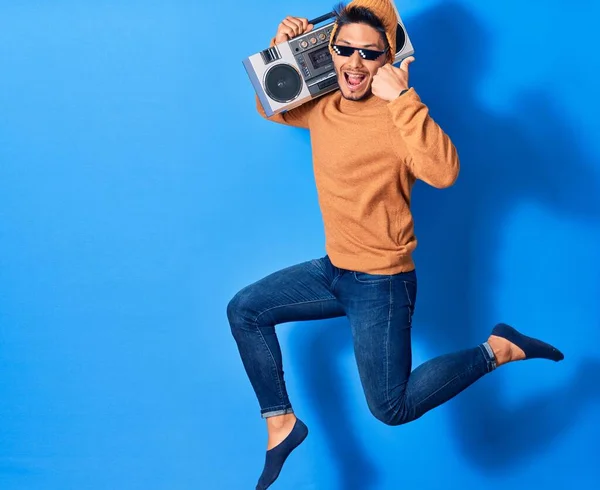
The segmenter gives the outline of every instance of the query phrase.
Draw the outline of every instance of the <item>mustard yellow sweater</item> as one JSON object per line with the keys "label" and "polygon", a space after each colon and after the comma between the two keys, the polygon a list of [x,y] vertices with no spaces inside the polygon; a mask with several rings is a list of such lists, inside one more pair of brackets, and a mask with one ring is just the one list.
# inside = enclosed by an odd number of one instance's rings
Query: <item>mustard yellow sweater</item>
{"label": "mustard yellow sweater", "polygon": [[262,117],[277,123],[309,129],[310,134],[315,180],[325,229],[326,251],[334,265],[340,268],[374,274],[392,274],[412,270],[415,266],[411,255],[417,244],[410,206],[412,185],[419,179],[437,188],[450,187],[455,181],[459,172],[459,158],[455,147],[448,136],[432,118],[426,105],[422,101],[413,88],[390,103],[373,95],[360,101],[351,101],[343,98],[338,90],[310,101],[285,113],[267,117],[257,96],[257,108]]}

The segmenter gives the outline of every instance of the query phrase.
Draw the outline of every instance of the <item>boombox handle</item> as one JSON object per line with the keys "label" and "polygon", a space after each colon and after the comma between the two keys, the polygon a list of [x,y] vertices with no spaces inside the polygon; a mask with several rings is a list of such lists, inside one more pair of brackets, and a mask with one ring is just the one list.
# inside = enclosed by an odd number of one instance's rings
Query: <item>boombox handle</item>
{"label": "boombox handle", "polygon": [[332,11],[326,14],[320,16],[314,19],[309,21],[308,23],[313,25],[314,26],[328,19],[335,17],[336,13]]}

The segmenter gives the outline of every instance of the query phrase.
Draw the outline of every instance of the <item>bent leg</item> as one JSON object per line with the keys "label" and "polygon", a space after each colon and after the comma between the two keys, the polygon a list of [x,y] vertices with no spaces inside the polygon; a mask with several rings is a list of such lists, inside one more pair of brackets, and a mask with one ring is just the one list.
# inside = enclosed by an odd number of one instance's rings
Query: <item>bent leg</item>
{"label": "bent leg", "polygon": [[276,324],[297,321],[323,319],[337,317],[344,314],[338,302],[331,292],[331,285],[335,278],[335,272],[328,259],[325,258],[302,263],[276,272],[246,287],[236,294],[227,307],[228,320],[245,369],[258,400],[263,418],[289,413],[293,411],[288,396],[284,380],[281,351],[275,330]]}
{"label": "bent leg", "polygon": [[485,344],[435,358],[422,364],[412,372],[411,329],[416,296],[416,276],[413,272],[386,276],[374,276],[350,273],[344,283],[344,293],[340,295],[352,327],[355,347],[355,354],[361,380],[369,408],[378,419],[389,425],[399,425],[416,419],[455,396],[495,367],[493,353]]}

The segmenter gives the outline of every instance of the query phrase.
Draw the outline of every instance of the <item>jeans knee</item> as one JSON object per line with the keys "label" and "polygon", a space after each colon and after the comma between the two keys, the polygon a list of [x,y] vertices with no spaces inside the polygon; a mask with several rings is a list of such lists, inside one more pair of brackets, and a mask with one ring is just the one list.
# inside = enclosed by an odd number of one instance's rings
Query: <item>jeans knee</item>
{"label": "jeans knee", "polygon": [[369,403],[369,408],[372,415],[378,420],[384,424],[390,426],[397,426],[402,425],[410,421],[411,419],[407,410],[403,403],[400,406],[396,407],[386,402],[387,403],[376,403],[378,404]]}
{"label": "jeans knee", "polygon": [[246,290],[242,290],[235,295],[229,302],[227,306],[227,317],[234,337],[237,330],[250,323],[251,313],[250,300]]}
{"label": "jeans knee", "polygon": [[231,326],[235,323],[235,319],[239,316],[238,312],[240,311],[240,307],[239,292],[231,299],[227,305],[226,311],[228,320]]}
{"label": "jeans knee", "polygon": [[390,410],[377,410],[371,409],[371,412],[374,417],[385,425],[392,426],[400,425],[397,421],[392,415]]}

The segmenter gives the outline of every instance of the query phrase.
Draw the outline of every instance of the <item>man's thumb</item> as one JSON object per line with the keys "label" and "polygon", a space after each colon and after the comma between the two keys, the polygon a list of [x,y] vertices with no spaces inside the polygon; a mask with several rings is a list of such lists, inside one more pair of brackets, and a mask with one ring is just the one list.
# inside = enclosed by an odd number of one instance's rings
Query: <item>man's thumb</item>
{"label": "man's thumb", "polygon": [[408,66],[416,59],[412,56],[410,56],[402,61],[400,66],[400,70],[401,69],[405,71],[408,71]]}

